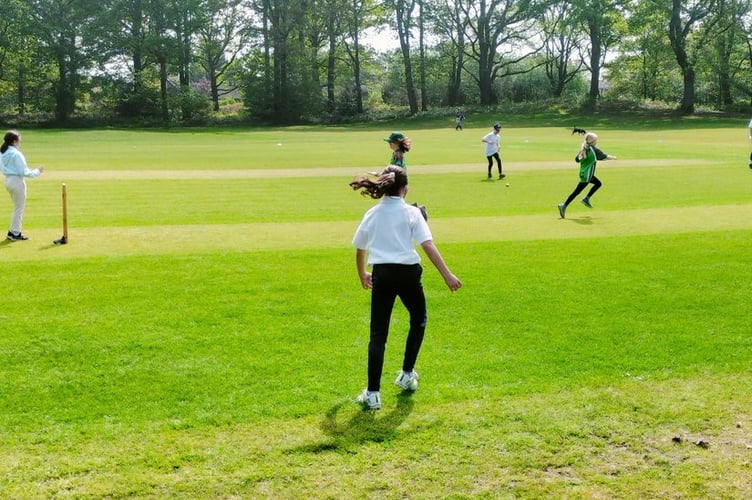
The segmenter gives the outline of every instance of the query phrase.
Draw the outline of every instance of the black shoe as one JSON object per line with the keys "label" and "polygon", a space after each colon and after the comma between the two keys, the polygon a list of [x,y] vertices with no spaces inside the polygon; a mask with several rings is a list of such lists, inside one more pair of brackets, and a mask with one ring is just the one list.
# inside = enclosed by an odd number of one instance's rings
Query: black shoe
{"label": "black shoe", "polygon": [[22,241],[29,240],[29,237],[26,236],[21,233],[14,233],[10,231],[7,234],[7,239],[11,241]]}
{"label": "black shoe", "polygon": [[502,173],[503,174],[499,174],[499,178],[500,180],[505,178],[506,176],[506,175]]}
{"label": "black shoe", "polygon": [[488,177],[489,180],[490,178],[491,180],[492,176],[489,172]]}

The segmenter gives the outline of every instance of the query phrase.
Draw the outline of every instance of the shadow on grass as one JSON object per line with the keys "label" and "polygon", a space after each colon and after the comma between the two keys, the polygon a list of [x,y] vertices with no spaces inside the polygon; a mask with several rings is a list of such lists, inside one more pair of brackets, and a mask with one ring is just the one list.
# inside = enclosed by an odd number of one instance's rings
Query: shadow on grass
{"label": "shadow on grass", "polygon": [[571,220],[578,224],[583,225],[592,225],[593,223],[593,219],[589,216],[584,216],[574,219],[569,219]]}
{"label": "shadow on grass", "polygon": [[[413,409],[414,403],[411,392],[405,392],[397,395],[397,403],[393,410],[387,412],[363,410],[359,404],[355,405],[351,402],[341,402],[333,406],[326,414],[320,425],[322,432],[330,438],[323,442],[305,445],[288,450],[288,453],[319,453],[327,451],[342,451],[354,453],[357,446],[369,442],[382,442],[391,440],[398,435],[397,429],[406,419]],[[353,413],[350,417],[341,418],[341,413]],[[347,411],[340,411],[349,407],[354,409]]]}

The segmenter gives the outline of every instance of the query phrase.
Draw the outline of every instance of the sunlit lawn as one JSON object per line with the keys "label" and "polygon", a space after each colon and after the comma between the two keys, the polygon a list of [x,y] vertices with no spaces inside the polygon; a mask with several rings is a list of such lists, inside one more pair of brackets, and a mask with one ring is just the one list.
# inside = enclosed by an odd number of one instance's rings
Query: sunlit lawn
{"label": "sunlit lawn", "polygon": [[[30,181],[24,231],[32,241],[0,244],[0,268],[6,278],[0,348],[0,496],[5,498],[90,497],[444,498],[491,497],[554,498],[743,498],[752,495],[750,408],[752,345],[748,319],[752,193],[744,122],[653,124],[603,121],[598,128],[602,148],[621,160],[598,164],[604,186],[590,210],[576,203],[562,221],[555,208],[577,183],[574,157],[580,141],[566,119],[547,127],[519,126],[504,117],[503,152],[509,182],[486,181],[481,138],[491,117],[469,117],[465,132],[455,132],[449,116],[446,128],[420,128],[420,121],[383,127],[150,131],[22,131],[28,162],[47,166],[45,176]],[[362,213],[374,203],[348,189],[351,176],[385,165],[390,153],[382,139],[393,127],[402,129],[415,140],[407,161],[412,185],[407,200],[428,204],[436,243],[465,287],[451,295],[426,258],[425,284],[429,303],[428,333],[418,364],[422,385],[412,397],[390,384],[399,367],[407,320],[400,306],[395,311],[385,366],[383,411],[363,412],[352,400],[364,386],[369,296],[358,284],[350,240]],[[70,244],[52,246],[61,231],[60,184],[69,188]],[[0,206],[10,216],[8,198]]]}

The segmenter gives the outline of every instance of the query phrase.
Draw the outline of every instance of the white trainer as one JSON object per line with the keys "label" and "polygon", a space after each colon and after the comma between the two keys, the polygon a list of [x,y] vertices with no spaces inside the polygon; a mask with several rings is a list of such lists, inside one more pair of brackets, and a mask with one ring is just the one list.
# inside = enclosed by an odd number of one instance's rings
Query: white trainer
{"label": "white trainer", "polygon": [[367,409],[372,410],[377,410],[381,409],[380,391],[369,391],[365,388],[362,393],[357,396],[356,401],[364,405]]}
{"label": "white trainer", "polygon": [[395,384],[404,390],[413,391],[417,390],[418,386],[418,380],[419,376],[417,372],[413,370],[414,371],[409,372],[401,371],[395,381]]}

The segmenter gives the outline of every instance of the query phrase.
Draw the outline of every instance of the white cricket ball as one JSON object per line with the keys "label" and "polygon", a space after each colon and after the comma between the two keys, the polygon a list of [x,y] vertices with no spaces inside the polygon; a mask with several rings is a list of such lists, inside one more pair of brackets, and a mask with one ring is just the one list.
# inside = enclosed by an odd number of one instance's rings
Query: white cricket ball
{"label": "white cricket ball", "polygon": [[506,187],[509,187],[510,185],[510,183],[506,183]]}

